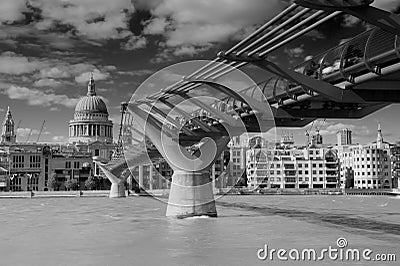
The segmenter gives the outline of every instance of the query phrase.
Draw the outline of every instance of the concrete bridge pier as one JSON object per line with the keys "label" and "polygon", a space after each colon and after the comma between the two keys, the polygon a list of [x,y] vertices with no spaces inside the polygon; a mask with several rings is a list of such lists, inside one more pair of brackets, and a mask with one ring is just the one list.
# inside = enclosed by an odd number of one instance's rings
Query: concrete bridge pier
{"label": "concrete bridge pier", "polygon": [[125,186],[123,182],[119,182],[121,183],[112,183],[111,186],[109,197],[110,198],[117,198],[126,197],[126,190]]}
{"label": "concrete bridge pier", "polygon": [[166,216],[173,217],[182,218],[196,216],[202,216],[217,217],[217,212],[213,193],[212,182],[208,171],[191,172],[176,170],[172,177],[172,181],[166,214]]}

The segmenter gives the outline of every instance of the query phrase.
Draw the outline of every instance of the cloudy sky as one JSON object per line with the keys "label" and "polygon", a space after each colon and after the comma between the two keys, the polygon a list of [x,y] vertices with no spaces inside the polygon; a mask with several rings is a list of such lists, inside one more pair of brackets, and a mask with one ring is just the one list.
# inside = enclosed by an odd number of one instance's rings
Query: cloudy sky
{"label": "cloudy sky", "polygon": [[[8,105],[17,124],[21,120],[18,136],[18,141],[25,141],[30,128],[34,129],[31,140],[35,140],[42,121],[46,120],[45,129],[40,141],[67,141],[68,122],[73,116],[74,108],[79,98],[86,94],[86,87],[90,72],[94,72],[98,95],[105,98],[112,121],[118,123],[120,102],[127,101],[134,90],[153,73],[171,64],[196,59],[214,59],[217,52],[230,47],[288,5],[288,1],[270,0],[132,0],[2,0],[0,7],[0,114],[3,118]],[[319,53],[364,30],[369,26],[349,16],[341,16],[276,52],[273,56],[278,63],[292,66],[303,61],[306,56]],[[399,138],[399,120],[392,114],[400,112],[400,107],[394,105],[359,121],[327,120],[320,130],[328,141],[334,141],[334,133],[345,126],[354,130],[356,141],[363,143],[372,141],[376,135],[377,121],[381,122],[387,140],[394,141]],[[396,10],[399,0],[376,0],[374,5],[387,10]],[[304,130],[294,130],[296,141],[304,142]],[[117,136],[117,126],[114,126],[114,135]]]}

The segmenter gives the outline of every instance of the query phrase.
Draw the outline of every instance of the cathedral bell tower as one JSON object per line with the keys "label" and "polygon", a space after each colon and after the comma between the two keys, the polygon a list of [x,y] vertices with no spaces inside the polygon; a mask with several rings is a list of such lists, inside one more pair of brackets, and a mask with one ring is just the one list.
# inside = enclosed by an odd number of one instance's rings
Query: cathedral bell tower
{"label": "cathedral bell tower", "polygon": [[2,129],[1,142],[3,144],[12,144],[16,143],[15,125],[11,114],[10,108],[9,106],[4,120],[4,121],[2,125]]}

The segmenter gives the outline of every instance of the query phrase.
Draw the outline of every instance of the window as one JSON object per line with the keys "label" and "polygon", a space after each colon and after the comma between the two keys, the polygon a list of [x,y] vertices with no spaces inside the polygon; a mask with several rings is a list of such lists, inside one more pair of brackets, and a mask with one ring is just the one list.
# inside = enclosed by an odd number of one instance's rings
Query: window
{"label": "window", "polygon": [[316,164],[312,164],[312,167],[315,168],[316,166]]}
{"label": "window", "polygon": [[13,156],[13,168],[24,168],[24,156],[22,155],[16,155],[18,156]]}
{"label": "window", "polygon": [[80,165],[80,162],[79,161],[75,161],[74,163],[74,167],[75,169],[79,169]]}
{"label": "window", "polygon": [[95,156],[99,156],[100,154],[99,149],[95,149]]}
{"label": "window", "polygon": [[65,163],[65,167],[66,169],[70,169],[71,167],[71,162],[70,161],[66,161]]}
{"label": "window", "polygon": [[41,158],[39,155],[33,155],[35,156],[30,156],[30,168],[40,168],[40,164]]}

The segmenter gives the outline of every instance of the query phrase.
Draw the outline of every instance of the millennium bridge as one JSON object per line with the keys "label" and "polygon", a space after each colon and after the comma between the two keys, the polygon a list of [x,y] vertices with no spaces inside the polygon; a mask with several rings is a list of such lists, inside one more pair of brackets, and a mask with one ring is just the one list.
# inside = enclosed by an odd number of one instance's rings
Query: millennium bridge
{"label": "millennium bridge", "polygon": [[[217,216],[209,173],[210,168],[232,138],[247,132],[265,132],[274,127],[302,127],[319,118],[340,118],[359,119],[393,103],[400,102],[398,87],[400,83],[400,16],[371,6],[372,0],[295,0],[291,5],[230,49],[219,52],[216,58],[174,83],[159,89],[159,91],[123,104],[123,112],[127,112],[133,119],[129,125],[141,136],[135,145],[123,145],[125,156],[100,166],[113,183],[110,196],[115,197],[123,196],[123,179],[119,178],[122,172],[140,164],[151,162],[154,158],[162,156],[174,170],[167,208],[167,216],[182,217],[204,215]],[[271,53],[308,33],[337,16],[344,14],[354,16],[370,25],[370,29],[341,44],[314,56],[310,59],[296,66],[284,67],[275,63],[268,57]],[[268,78],[261,82],[236,90],[219,81],[246,66],[262,69]],[[199,112],[189,112],[179,105],[183,101],[197,107]],[[210,90],[219,98],[211,102],[205,98]],[[142,143],[146,140],[151,140],[152,150]],[[199,91],[207,91],[199,97]]]}

